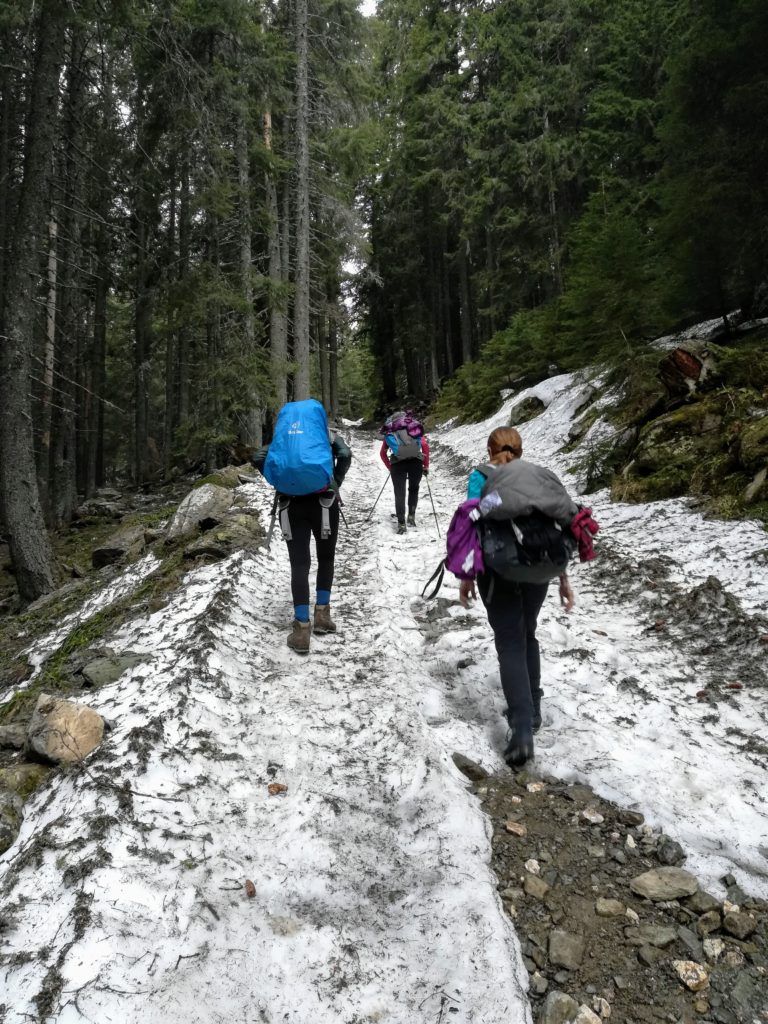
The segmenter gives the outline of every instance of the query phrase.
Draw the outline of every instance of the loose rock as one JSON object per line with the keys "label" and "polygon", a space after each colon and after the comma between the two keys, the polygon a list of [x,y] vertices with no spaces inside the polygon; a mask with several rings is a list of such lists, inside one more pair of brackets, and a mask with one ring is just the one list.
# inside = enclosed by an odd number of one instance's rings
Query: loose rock
{"label": "loose rock", "polygon": [[583,1004],[579,1008],[577,1014],[573,1020],[573,1024],[601,1024],[601,1019],[587,1006]]}
{"label": "loose rock", "polygon": [[570,1024],[579,1010],[579,1004],[567,994],[561,991],[553,991],[548,994],[539,1017],[538,1024]]}
{"label": "loose rock", "polygon": [[549,934],[549,956],[552,964],[564,967],[570,970],[576,969],[582,962],[585,950],[585,943],[582,936],[556,928]]}
{"label": "loose rock", "polygon": [[26,740],[26,731],[24,727],[19,725],[8,725],[6,726],[0,726],[0,748],[7,749],[22,749]]}
{"label": "loose rock", "polygon": [[709,982],[709,976],[707,971],[698,964],[692,961],[683,961],[677,960],[673,962],[673,967],[682,983],[691,991],[697,992],[708,986]]}
{"label": "loose rock", "polygon": [[698,890],[698,881],[693,875],[683,869],[676,867],[664,867],[648,871],[630,880],[630,886],[633,892],[653,901],[667,901],[691,895]]}
{"label": "loose rock", "polygon": [[92,564],[94,568],[101,568],[114,563],[124,558],[134,557],[140,553],[144,546],[144,528],[140,526],[123,528],[114,534],[103,544],[92,552]]}
{"label": "loose rock", "polygon": [[729,934],[742,941],[749,937],[755,930],[757,926],[757,920],[751,915],[742,911],[732,911],[725,914],[723,921],[723,928]]}
{"label": "loose rock", "polygon": [[148,660],[146,656],[129,652],[124,654],[97,658],[85,665],[82,669],[82,674],[87,683],[95,688],[117,681],[124,672],[131,668]]}
{"label": "loose rock", "polygon": [[643,924],[636,928],[626,928],[624,933],[627,941],[630,945],[665,947],[671,944],[677,937],[676,930],[672,927],[649,924]]}
{"label": "loose rock", "polygon": [[619,900],[601,897],[597,899],[595,906],[595,910],[598,916],[603,917],[617,917],[624,916],[626,908]]}
{"label": "loose rock", "polygon": [[704,936],[708,935],[712,932],[718,930],[721,926],[721,921],[720,912],[713,910],[702,915],[698,920],[696,924],[696,929],[699,935]]}
{"label": "loose rock", "polygon": [[550,890],[550,886],[541,878],[535,875],[527,874],[523,884],[524,890],[526,894],[538,899],[543,899]]}
{"label": "loose rock", "polygon": [[527,828],[522,822],[518,822],[513,820],[505,821],[505,831],[519,837],[523,837],[527,835]]}
{"label": "loose rock", "polygon": [[723,953],[725,949],[725,944],[722,939],[709,937],[704,939],[703,944],[703,951],[708,960],[712,962],[717,962],[720,957]]}
{"label": "loose rock", "polygon": [[489,774],[483,767],[463,754],[458,752],[453,752],[452,759],[454,764],[460,772],[473,782],[479,782],[488,778]]}

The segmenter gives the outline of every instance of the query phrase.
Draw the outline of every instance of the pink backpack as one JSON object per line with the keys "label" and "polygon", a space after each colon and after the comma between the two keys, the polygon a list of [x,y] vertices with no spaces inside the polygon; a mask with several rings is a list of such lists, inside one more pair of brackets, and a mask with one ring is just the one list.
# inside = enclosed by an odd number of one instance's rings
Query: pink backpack
{"label": "pink backpack", "polygon": [[[458,578],[464,580],[474,579],[485,571],[483,556],[479,533],[476,523],[479,518],[479,500],[473,499],[462,502],[455,512],[448,530],[446,542],[446,555],[422,591],[422,597],[426,596],[430,599],[436,596],[441,586],[446,568]],[[428,597],[425,593],[430,584],[436,580],[434,591]]]}

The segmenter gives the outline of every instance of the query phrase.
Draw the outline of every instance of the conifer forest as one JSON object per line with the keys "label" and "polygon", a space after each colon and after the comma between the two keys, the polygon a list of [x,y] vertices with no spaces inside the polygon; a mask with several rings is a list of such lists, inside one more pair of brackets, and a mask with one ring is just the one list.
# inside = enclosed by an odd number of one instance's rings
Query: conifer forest
{"label": "conifer forest", "polygon": [[406,399],[451,415],[490,413],[501,389],[514,379],[603,360],[631,361],[634,343],[681,325],[739,310],[754,318],[768,308],[767,76],[768,6],[761,0],[381,0],[374,13],[344,0],[3,0],[0,4],[0,489],[3,525],[21,594],[29,599],[53,587],[50,533],[67,525],[80,501],[108,482],[145,489],[193,468],[203,471],[262,442],[285,399],[317,395],[335,417],[369,417]]}

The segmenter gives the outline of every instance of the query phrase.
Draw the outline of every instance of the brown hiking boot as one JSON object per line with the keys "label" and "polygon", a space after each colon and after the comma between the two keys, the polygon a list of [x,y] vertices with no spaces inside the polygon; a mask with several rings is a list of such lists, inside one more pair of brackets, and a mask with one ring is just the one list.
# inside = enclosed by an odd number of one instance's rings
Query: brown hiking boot
{"label": "brown hiking boot", "polygon": [[316,605],[314,612],[314,631],[319,634],[330,633],[335,633],[337,628],[335,622],[330,618],[330,605]]}
{"label": "brown hiking boot", "polygon": [[287,636],[287,643],[290,648],[296,652],[302,654],[308,654],[310,649],[311,623],[294,620],[291,633]]}

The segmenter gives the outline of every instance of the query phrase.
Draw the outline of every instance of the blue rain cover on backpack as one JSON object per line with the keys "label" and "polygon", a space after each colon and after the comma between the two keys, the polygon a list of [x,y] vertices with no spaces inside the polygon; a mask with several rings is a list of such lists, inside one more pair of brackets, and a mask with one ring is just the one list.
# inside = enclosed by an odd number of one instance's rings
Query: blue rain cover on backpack
{"label": "blue rain cover on backpack", "polygon": [[333,478],[333,459],[329,437],[326,413],[322,405],[313,398],[304,401],[287,403],[279,412],[263,470],[264,477],[281,494],[296,496],[318,493],[327,489]]}

